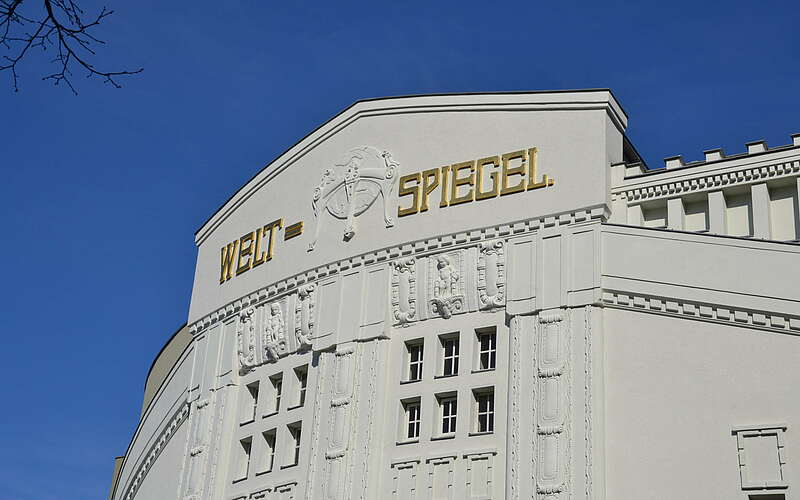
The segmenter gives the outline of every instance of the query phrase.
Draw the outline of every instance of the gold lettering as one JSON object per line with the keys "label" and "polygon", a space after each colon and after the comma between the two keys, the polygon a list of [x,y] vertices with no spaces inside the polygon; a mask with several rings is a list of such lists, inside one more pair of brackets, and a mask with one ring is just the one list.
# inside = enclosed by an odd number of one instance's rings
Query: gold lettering
{"label": "gold lettering", "polygon": [[[500,195],[502,196],[526,190],[525,189],[525,181],[524,177],[526,173],[526,155],[524,150],[514,151],[516,152],[507,153],[502,155],[502,165],[501,186]],[[518,175],[522,177],[517,185],[510,186],[508,184],[509,176]],[[510,167],[509,164],[511,161],[517,159],[521,160],[520,166]]]}
{"label": "gold lettering", "polygon": [[439,184],[439,169],[435,168],[422,172],[422,198],[419,210],[419,212],[424,212],[428,210],[428,200],[431,193]]}
{"label": "gold lettering", "polygon": [[441,173],[440,177],[441,181],[441,193],[440,208],[444,208],[449,206],[449,201],[448,197],[449,193],[449,172],[450,166],[449,165],[441,167]]}
{"label": "gold lettering", "polygon": [[[400,178],[399,183],[399,198],[409,195],[412,195],[412,203],[410,207],[404,208],[398,207],[398,217],[401,217],[415,214],[419,212],[421,178],[421,175],[418,171],[417,173],[406,175]],[[411,186],[405,186],[410,181],[415,181],[417,185]]]}
{"label": "gold lettering", "polygon": [[262,232],[265,236],[268,230],[269,232],[269,239],[266,253],[265,257],[265,261],[269,261],[272,259],[275,246],[275,241],[277,230],[283,227],[283,220],[284,219],[280,218],[266,225],[262,228]]}
{"label": "gold lettering", "polygon": [[549,184],[550,178],[544,174],[541,182],[536,182],[537,174],[537,167],[538,149],[534,147],[528,150],[529,164],[529,169],[527,190],[532,190],[542,188],[553,184]]}
{"label": "gold lettering", "polygon": [[490,176],[492,184],[492,189],[488,191],[482,191],[483,187],[483,168],[490,165],[495,166],[500,166],[500,160],[498,156],[493,156],[478,160],[477,163],[475,179],[475,201],[492,198],[498,196],[500,187],[498,179],[499,175],[497,171],[491,172]]}
{"label": "gold lettering", "polygon": [[253,241],[255,237],[255,232],[251,232],[246,234],[240,238],[239,250],[236,273],[237,276],[251,269],[252,265]]}
{"label": "gold lettering", "polygon": [[239,240],[236,240],[221,248],[221,265],[220,284],[232,278],[233,267],[233,263],[236,257],[239,243]]}
{"label": "gold lettering", "polygon": [[254,259],[251,267],[253,268],[258,266],[266,261],[265,256],[265,252],[261,252],[261,243],[263,236],[263,228],[258,228],[256,232],[255,241],[255,245],[253,253]]}
{"label": "gold lettering", "polygon": [[[451,170],[453,179],[451,193],[450,206],[456,205],[473,201],[474,197],[474,191],[473,187],[475,182],[475,161],[470,161],[452,165]],[[458,188],[461,186],[470,186],[467,192],[460,196],[458,194]],[[459,173],[463,170],[469,170],[469,176],[460,178]]]}

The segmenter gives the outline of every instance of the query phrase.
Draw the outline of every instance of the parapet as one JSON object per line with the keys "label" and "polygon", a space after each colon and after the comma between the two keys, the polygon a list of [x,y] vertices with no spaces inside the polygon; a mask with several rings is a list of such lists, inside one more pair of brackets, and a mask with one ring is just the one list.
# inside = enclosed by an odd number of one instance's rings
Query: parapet
{"label": "parapet", "polygon": [[728,155],[720,148],[705,150],[703,160],[687,162],[680,155],[664,158],[664,168],[648,170],[643,163],[636,162],[613,165],[611,170],[617,172],[612,190],[612,222],[639,226],[796,243],[800,240],[800,213],[798,209],[800,186],[800,134],[793,134],[791,144],[770,148],[764,140],[748,142],[743,153]]}

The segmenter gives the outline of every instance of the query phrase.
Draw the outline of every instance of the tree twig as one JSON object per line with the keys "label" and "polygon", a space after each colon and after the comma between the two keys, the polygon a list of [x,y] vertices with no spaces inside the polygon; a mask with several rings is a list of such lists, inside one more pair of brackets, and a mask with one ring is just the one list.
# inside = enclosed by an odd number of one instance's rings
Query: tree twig
{"label": "tree twig", "polygon": [[[74,0],[0,0],[0,46],[6,50],[0,61],[0,71],[10,71],[14,90],[19,91],[18,65],[25,57],[30,55],[31,49],[39,48],[43,51],[54,49],[56,55],[50,62],[56,65],[57,71],[44,76],[43,80],[52,80],[55,85],[64,82],[76,96],[77,91],[72,81],[72,69],[77,68],[86,71],[88,77],[99,77],[116,88],[121,88],[118,78],[139,73],[144,69],[109,71],[97,68],[89,59],[96,55],[95,48],[106,43],[90,32],[114,12],[103,7],[99,13],[85,21],[85,13]],[[27,13],[35,9],[34,5],[39,5],[43,8],[35,15]],[[23,4],[28,10],[23,13]]]}

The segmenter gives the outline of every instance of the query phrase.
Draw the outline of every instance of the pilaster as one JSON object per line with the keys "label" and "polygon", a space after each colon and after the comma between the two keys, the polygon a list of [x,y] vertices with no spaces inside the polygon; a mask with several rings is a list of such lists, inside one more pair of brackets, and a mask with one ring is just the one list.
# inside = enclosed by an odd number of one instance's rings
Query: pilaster
{"label": "pilaster", "polygon": [[719,190],[717,191],[712,191],[708,193],[708,202],[709,232],[713,234],[726,234],[727,230],[726,217],[726,203],[723,191]]}
{"label": "pilaster", "polygon": [[771,231],[770,224],[770,199],[767,183],[759,183],[751,186],[752,213],[753,215],[753,237],[761,239],[769,239]]}
{"label": "pilaster", "polygon": [[682,198],[680,196],[675,198],[668,199],[667,204],[667,226],[669,229],[680,230],[684,229],[685,210]]}
{"label": "pilaster", "polygon": [[800,175],[796,180],[796,191],[797,189],[796,202],[794,207],[795,235],[795,239],[800,241]]}
{"label": "pilaster", "polygon": [[641,204],[636,204],[628,207],[627,214],[627,224],[631,225],[642,226],[644,221],[642,208]]}

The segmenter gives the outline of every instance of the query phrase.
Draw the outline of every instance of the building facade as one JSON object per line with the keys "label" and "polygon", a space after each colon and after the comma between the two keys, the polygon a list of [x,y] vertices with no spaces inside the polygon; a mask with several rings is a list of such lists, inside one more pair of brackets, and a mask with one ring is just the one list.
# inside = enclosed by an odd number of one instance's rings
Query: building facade
{"label": "building facade", "polygon": [[111,500],[466,499],[537,499],[708,498],[786,500],[800,484],[800,369],[800,213],[800,134],[789,145],[769,148],[763,141],[747,144],[745,153],[727,156],[720,150],[707,150],[702,161],[667,158],[665,168],[648,169],[624,134],[628,118],[609,90],[419,96],[359,101],[302,139],[240,188],[196,233],[198,256],[188,322],[167,344],[149,372],[141,421],[124,456],[117,458]]}

